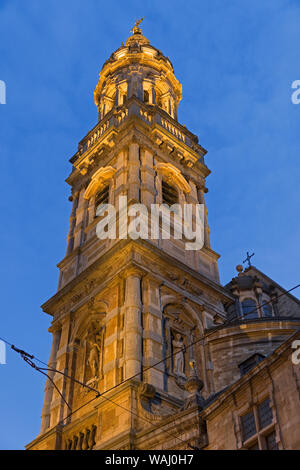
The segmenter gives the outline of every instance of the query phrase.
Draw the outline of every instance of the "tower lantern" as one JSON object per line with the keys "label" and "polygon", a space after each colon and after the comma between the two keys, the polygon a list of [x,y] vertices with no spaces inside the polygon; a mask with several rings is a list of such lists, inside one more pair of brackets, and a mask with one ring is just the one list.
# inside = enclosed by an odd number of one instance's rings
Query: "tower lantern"
{"label": "tower lantern", "polygon": [[164,56],[161,51],[152,46],[149,41],[143,34],[137,23],[132,29],[132,35],[127,39],[126,43],[116,50],[105,63],[100,73],[100,77],[94,93],[95,103],[98,109],[99,115],[99,120],[103,119],[110,110],[116,109],[126,103],[127,100],[134,96],[147,104],[160,107],[162,109],[175,119],[177,119],[177,111],[178,105],[182,97],[182,88],[174,74],[173,67],[169,59]]}

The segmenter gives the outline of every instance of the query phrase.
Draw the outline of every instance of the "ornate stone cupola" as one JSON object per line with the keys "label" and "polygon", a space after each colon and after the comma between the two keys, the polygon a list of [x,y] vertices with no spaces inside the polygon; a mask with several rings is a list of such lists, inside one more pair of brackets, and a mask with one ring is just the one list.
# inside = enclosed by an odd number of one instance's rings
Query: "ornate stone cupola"
{"label": "ornate stone cupola", "polygon": [[169,59],[162,54],[162,52],[151,45],[149,40],[143,35],[139,26],[135,26],[132,30],[132,35],[127,39],[126,43],[116,50],[104,64],[100,73],[100,77],[94,93],[95,103],[98,109],[99,117],[99,122],[113,108],[118,109],[130,98],[134,96],[149,105],[158,106],[175,119],[177,119],[177,111],[178,105],[182,97],[182,86],[175,77],[173,67]]}

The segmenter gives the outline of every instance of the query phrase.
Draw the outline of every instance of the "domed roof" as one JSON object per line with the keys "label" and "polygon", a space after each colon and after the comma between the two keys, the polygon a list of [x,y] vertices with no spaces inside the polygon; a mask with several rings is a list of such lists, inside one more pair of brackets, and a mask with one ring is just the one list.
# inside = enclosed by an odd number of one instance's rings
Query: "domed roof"
{"label": "domed roof", "polygon": [[[158,58],[165,59],[171,67],[173,72],[173,67],[171,62],[169,58],[163,55],[163,53],[158,49],[151,45],[149,40],[144,36],[140,27],[138,26],[144,18],[140,19],[142,20],[137,20],[135,26],[131,29],[132,35],[126,40],[125,45],[122,43],[121,47],[111,54],[110,58],[104,63],[102,71],[106,64],[117,60],[122,57],[127,53],[136,53],[146,51],[149,55],[151,51]],[[141,46],[150,46],[145,48]]]}
{"label": "domed roof", "polygon": [[134,64],[139,64],[146,67],[150,67],[165,75],[165,77],[170,81],[179,102],[182,97],[182,87],[174,75],[174,70],[171,62],[168,57],[164,56],[160,50],[151,45],[149,40],[142,34],[142,31],[139,25],[143,19],[137,21],[131,31],[132,35],[126,40],[125,45],[123,43],[116,51],[112,53],[108,60],[104,64],[99,75],[99,80],[94,93],[94,97],[96,105],[98,104],[103,85],[108,77],[112,77],[114,73],[124,67]]}

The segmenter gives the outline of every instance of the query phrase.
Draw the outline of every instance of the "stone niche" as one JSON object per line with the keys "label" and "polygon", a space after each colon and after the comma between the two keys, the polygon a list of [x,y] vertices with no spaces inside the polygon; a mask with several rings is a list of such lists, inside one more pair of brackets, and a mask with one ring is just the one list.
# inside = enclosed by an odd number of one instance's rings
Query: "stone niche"
{"label": "stone niche", "polygon": [[[194,359],[194,348],[189,345],[194,342],[196,337],[200,337],[200,329],[196,319],[191,316],[191,312],[187,311],[186,306],[176,303],[170,303],[165,306],[163,312],[163,342],[165,375],[167,378],[167,391],[174,393],[179,398],[183,399],[184,395],[185,386],[189,373],[189,362]],[[195,366],[200,369],[200,363]],[[199,363],[199,353],[197,355]]]}

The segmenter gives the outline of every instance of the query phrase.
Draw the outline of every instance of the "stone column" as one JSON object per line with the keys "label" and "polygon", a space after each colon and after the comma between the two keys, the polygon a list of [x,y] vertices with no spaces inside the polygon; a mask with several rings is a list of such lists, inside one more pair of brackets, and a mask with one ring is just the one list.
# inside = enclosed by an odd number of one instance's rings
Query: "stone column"
{"label": "stone column", "polygon": [[[125,380],[137,374],[141,374],[142,362],[142,339],[141,306],[141,272],[135,268],[127,270],[126,274],[125,289],[125,334],[124,338],[125,342]],[[135,378],[138,379],[142,377],[138,376]]]}
{"label": "stone column", "polygon": [[128,166],[128,202],[133,199],[133,200],[138,201],[140,200],[140,163],[139,146],[135,141],[129,145]]}
{"label": "stone column", "polygon": [[150,101],[150,104],[156,104],[155,89],[153,85],[152,85],[149,97]]}
{"label": "stone column", "polygon": [[84,218],[86,205],[86,201],[83,197],[85,191],[84,187],[79,194],[78,206],[76,212],[76,223],[74,231],[74,249],[80,246],[82,242],[82,235],[84,227]]}
{"label": "stone column", "polygon": [[69,227],[69,232],[67,238],[67,253],[65,254],[69,255],[72,252],[74,243],[74,230],[76,222],[76,212],[78,204],[78,199],[79,193],[77,192],[72,196],[73,198],[73,204],[71,213],[69,221],[70,222]]}
{"label": "stone column", "polygon": [[[46,432],[50,425],[50,409],[53,391],[53,384],[47,378],[45,386],[45,391],[44,402],[41,417],[41,433]],[[53,339],[52,344],[51,351],[48,364],[49,369],[56,369],[56,355],[59,347],[61,335],[61,329],[56,329],[52,331]],[[48,374],[52,380],[55,373],[50,371]]]}
{"label": "stone column", "polygon": [[[145,368],[157,363],[163,359],[163,341],[162,318],[160,292],[160,282],[147,276],[147,277],[143,279],[143,358],[143,364]],[[164,363],[161,363],[143,373],[143,381],[152,385],[162,390],[164,389]]]}
{"label": "stone column", "polygon": [[138,74],[137,77],[136,81],[137,85],[136,91],[137,95],[136,95],[139,100],[143,101],[143,78],[142,74]]}
{"label": "stone column", "polygon": [[210,231],[207,219],[207,209],[205,201],[204,194],[205,190],[207,192],[206,188],[202,187],[198,189],[198,199],[200,204],[204,204],[204,229],[204,246],[208,248],[210,248]]}
{"label": "stone column", "polygon": [[[68,375],[69,367],[69,354],[68,349],[70,334],[72,324],[71,313],[66,314],[61,322],[61,333],[60,346],[57,351],[56,356],[56,363],[55,368],[60,371]],[[50,410],[51,408],[50,425],[51,427],[57,425],[66,415],[69,411],[65,403],[59,394],[55,390],[55,393],[52,393]],[[66,377],[58,373],[54,373],[53,380],[62,395],[67,399],[66,390],[66,386],[69,381]]]}
{"label": "stone column", "polygon": [[117,84],[116,89],[116,94],[115,105],[118,106],[119,106],[120,102],[120,94],[119,87]]}
{"label": "stone column", "polygon": [[[192,219],[193,223],[193,230],[195,230],[197,221],[196,216],[196,204],[198,204],[198,197],[197,188],[195,182],[190,178],[188,182],[191,189],[190,193],[186,194],[186,198],[188,203],[193,205],[193,215]],[[196,251],[191,251],[186,253],[187,259],[190,259],[191,262],[193,262],[195,267],[198,265],[197,260],[199,259],[199,255],[198,251],[194,250]],[[203,221],[204,231],[204,241],[205,239],[205,221]],[[205,211],[204,209],[204,213],[205,215]]]}
{"label": "stone column", "polygon": [[87,215],[87,225],[91,224],[93,221],[95,217],[95,196],[93,196],[88,200]]}
{"label": "stone column", "polygon": [[142,102],[143,98],[143,78],[141,74],[137,74],[135,73],[131,75],[128,87],[127,97],[130,98],[134,96],[141,100]]}
{"label": "stone column", "polygon": [[[76,364],[78,349],[79,351],[79,345],[76,341],[72,343],[69,343],[68,348],[68,375],[74,379],[76,375],[77,364]],[[75,383],[71,380],[67,380],[65,384],[65,396],[67,401],[71,407],[72,409],[72,405],[74,397],[74,387]],[[64,423],[66,424],[71,421],[71,417]],[[67,408],[66,412],[69,413],[69,411]],[[80,364],[77,365],[80,366]]]}
{"label": "stone column", "polygon": [[127,178],[128,170],[127,172],[128,158],[128,152],[129,154],[128,148],[125,148],[117,154],[116,165],[117,172],[115,173],[114,184],[114,190],[112,203],[118,208],[118,199],[120,195],[126,195],[126,188]]}
{"label": "stone column", "polygon": [[156,193],[155,186],[155,171],[153,167],[153,155],[146,149],[142,151],[142,156],[141,161],[142,159],[141,176],[142,183],[141,200],[142,204],[145,204],[148,208],[154,203],[155,193]]}

